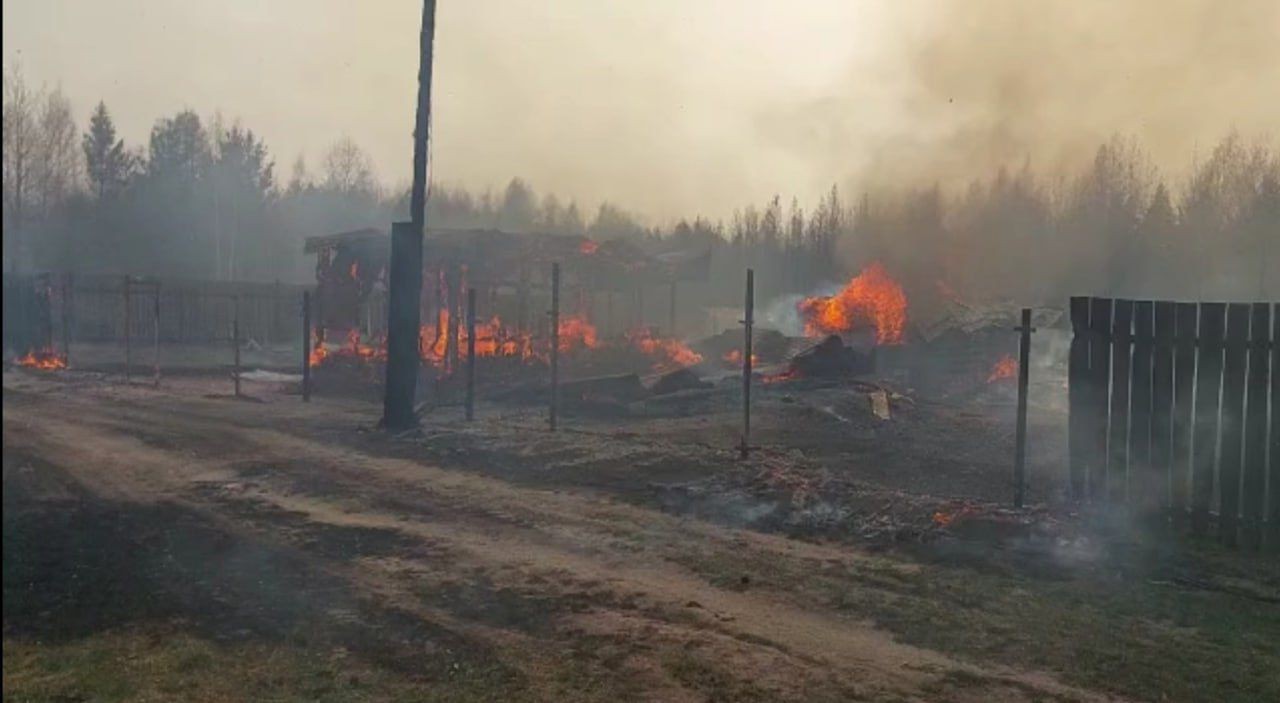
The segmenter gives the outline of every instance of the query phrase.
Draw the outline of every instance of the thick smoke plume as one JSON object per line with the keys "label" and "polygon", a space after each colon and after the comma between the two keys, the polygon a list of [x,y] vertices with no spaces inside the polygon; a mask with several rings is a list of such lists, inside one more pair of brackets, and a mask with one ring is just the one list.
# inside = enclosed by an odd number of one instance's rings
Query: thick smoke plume
{"label": "thick smoke plume", "polygon": [[961,183],[1004,166],[1016,168],[1028,159],[1039,172],[1075,172],[1093,158],[1095,148],[1116,133],[1136,138],[1165,172],[1183,171],[1194,153],[1203,154],[1228,131],[1237,130],[1248,137],[1272,137],[1280,119],[1280,5],[1273,0],[1179,0],[1036,2],[1017,0],[950,0],[946,2],[906,2],[887,21],[882,53],[854,66],[847,77],[825,97],[769,113],[762,132],[792,148],[813,164],[842,160],[860,185]]}

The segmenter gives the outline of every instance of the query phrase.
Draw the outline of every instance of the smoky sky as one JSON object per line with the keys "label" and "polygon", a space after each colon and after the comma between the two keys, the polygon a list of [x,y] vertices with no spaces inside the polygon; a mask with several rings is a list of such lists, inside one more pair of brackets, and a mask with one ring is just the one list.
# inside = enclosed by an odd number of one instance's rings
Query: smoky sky
{"label": "smoky sky", "polygon": [[[1280,3],[1275,0],[935,0],[650,0],[643,2],[599,0],[439,0],[432,157],[434,181],[482,189],[521,175],[539,190],[576,198],[588,209],[606,198],[659,220],[701,212],[717,217],[777,193],[810,202],[833,183],[852,189],[875,184],[956,183],[1028,160],[1040,170],[1070,169],[1087,161],[1095,145],[1116,133],[1133,137],[1172,175],[1230,130],[1274,140],[1280,117]],[[226,0],[214,4],[201,0],[9,0],[4,3],[4,61],[20,61],[30,81],[63,87],[84,119],[98,98],[108,102],[127,141],[142,143],[154,119],[185,108],[242,122],[267,138],[283,179],[300,153],[314,170],[326,145],[347,135],[369,152],[384,183],[400,186],[409,178],[420,3],[408,0]]]}

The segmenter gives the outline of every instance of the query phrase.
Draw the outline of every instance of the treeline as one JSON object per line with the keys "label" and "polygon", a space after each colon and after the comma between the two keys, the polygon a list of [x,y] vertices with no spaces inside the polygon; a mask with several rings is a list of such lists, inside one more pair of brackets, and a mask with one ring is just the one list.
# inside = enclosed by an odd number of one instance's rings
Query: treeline
{"label": "treeline", "polygon": [[807,217],[794,199],[785,213],[777,196],[762,208],[750,207],[735,214],[727,228],[713,228],[729,241],[731,268],[753,265],[768,294],[812,292],[815,282],[841,280],[871,261],[880,260],[904,283],[910,297],[957,297],[968,300],[1008,299],[1060,305],[1066,295],[1085,294],[1154,298],[1280,300],[1280,151],[1264,142],[1251,143],[1234,132],[1190,164],[1178,184],[1161,175],[1135,141],[1117,137],[1098,147],[1090,167],[1072,175],[1037,173],[1029,163],[976,180],[961,193],[948,193],[937,187],[871,191],[846,204],[834,188]]}
{"label": "treeline", "polygon": [[[788,293],[806,293],[846,279],[870,261],[881,260],[915,298],[1009,299],[1060,304],[1066,294],[1102,294],[1170,298],[1280,299],[1280,150],[1232,133],[1174,177],[1161,174],[1135,141],[1117,138],[1099,146],[1089,168],[1073,174],[1039,172],[1028,163],[979,178],[958,194],[938,187],[870,189],[850,198],[833,187],[808,211],[795,198],[746,207],[724,222],[699,217],[655,227],[609,202],[584,213],[573,200],[538,193],[518,178],[497,193],[434,185],[428,201],[429,226],[556,232],[602,238],[629,237],[647,246],[713,247],[711,284],[699,287],[714,303],[738,305],[743,267],[755,267],[761,300]],[[348,137],[334,142],[313,170],[299,157],[283,181],[268,145],[249,126],[185,110],[156,121],[145,145],[128,145],[118,136],[108,107],[100,103],[80,122],[62,91],[32,88],[15,67],[4,75],[4,265],[50,270],[155,273],[203,278],[307,281],[314,263],[301,254],[303,237],[389,223],[407,216],[408,189],[382,186],[366,154]]]}
{"label": "treeline", "polygon": [[[387,189],[380,183],[368,156],[348,137],[334,141],[313,171],[301,158],[294,161],[287,179],[282,179],[273,153],[254,129],[218,115],[206,120],[189,109],[156,120],[145,145],[128,145],[118,135],[109,107],[99,102],[80,126],[68,99],[59,89],[34,88],[14,66],[4,74],[3,135],[4,260],[6,268],[113,273],[148,273],[223,280],[309,280],[315,264],[301,253],[304,237],[372,226],[388,227],[392,220],[408,218],[408,188]],[[588,214],[550,194],[539,198],[525,182],[514,178],[501,193],[473,194],[464,189],[434,186],[428,205],[429,226],[580,233],[599,238],[648,234],[636,217],[607,202]]]}

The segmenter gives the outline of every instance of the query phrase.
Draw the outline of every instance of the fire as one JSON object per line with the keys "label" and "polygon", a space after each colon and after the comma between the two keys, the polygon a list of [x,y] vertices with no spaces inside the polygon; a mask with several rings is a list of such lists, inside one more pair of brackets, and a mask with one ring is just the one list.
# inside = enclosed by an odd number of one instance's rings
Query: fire
{"label": "fire", "polygon": [[588,239],[584,239],[579,246],[580,253],[584,255],[592,255],[597,251],[600,245],[596,241]]}
{"label": "fire", "polygon": [[327,358],[329,354],[325,346],[325,338],[323,329],[316,329],[314,333],[314,339],[310,353],[308,362],[311,367],[319,366]]}
{"label": "fire", "polygon": [[790,369],[776,374],[765,375],[761,377],[762,382],[768,384],[780,383],[800,378],[800,373],[794,369]]}
{"label": "fire", "polygon": [[338,353],[351,356],[364,360],[386,360],[386,349],[385,338],[379,344],[364,344],[361,340],[359,329],[351,329],[348,333],[347,344]]}
{"label": "fire", "polygon": [[907,301],[904,291],[878,261],[866,268],[835,295],[828,297],[811,297],[801,300],[796,307],[805,321],[806,334],[813,337],[829,334],[838,334],[853,331],[857,326],[869,324],[875,327],[877,344],[898,344],[902,342],[905,328]]}
{"label": "fire", "polygon": [[578,315],[572,315],[561,319],[559,323],[559,352],[564,353],[579,349],[591,349],[599,346],[596,328],[585,317]]}
{"label": "fire", "polygon": [[68,367],[65,355],[61,355],[51,350],[30,351],[25,355],[17,359],[15,363],[20,366],[42,370],[60,370]]}
{"label": "fire", "polygon": [[352,280],[358,280],[359,276],[359,264],[358,260],[353,260],[350,267],[349,271],[349,275]]}
{"label": "fire", "polygon": [[650,328],[639,328],[628,333],[628,339],[631,344],[647,355],[658,359],[654,366],[658,368],[669,366],[687,367],[700,363],[703,359],[701,355],[691,349],[681,341],[671,338],[663,338],[654,336]]}
{"label": "fire", "polygon": [[987,379],[987,383],[993,383],[998,381],[1017,378],[1019,367],[1018,361],[1008,354],[1006,354],[995,363]]}
{"label": "fire", "polygon": [[933,523],[937,526],[943,528],[950,526],[958,520],[976,515],[980,512],[976,506],[967,503],[963,503],[958,505],[954,505],[948,508],[936,511],[932,517]]}
{"label": "fire", "polygon": [[[733,365],[741,365],[743,358],[741,351],[737,349],[734,349],[727,352],[722,355],[722,360],[727,363]],[[758,364],[759,358],[757,354],[752,354],[751,359],[753,366]]]}

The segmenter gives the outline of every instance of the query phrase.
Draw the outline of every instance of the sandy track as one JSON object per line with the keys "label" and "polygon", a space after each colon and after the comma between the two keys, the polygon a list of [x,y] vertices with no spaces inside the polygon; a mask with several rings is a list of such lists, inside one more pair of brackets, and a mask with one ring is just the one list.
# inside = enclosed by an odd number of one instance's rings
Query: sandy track
{"label": "sandy track", "polygon": [[335,440],[326,429],[369,422],[367,407],[329,403],[249,403],[101,386],[74,388],[17,374],[5,374],[4,450],[56,466],[93,497],[132,504],[175,503],[208,516],[247,540],[267,541],[302,554],[317,569],[340,580],[355,598],[378,601],[489,649],[528,679],[533,695],[563,693],[563,661],[586,648],[610,653],[589,663],[617,681],[606,688],[653,700],[701,700],[720,691],[744,699],[997,700],[1086,697],[1037,674],[983,671],[895,641],[867,623],[850,620],[792,584],[806,570],[909,569],[904,565],[838,548],[717,527],[586,494],[537,489],[408,459],[372,455]]}

